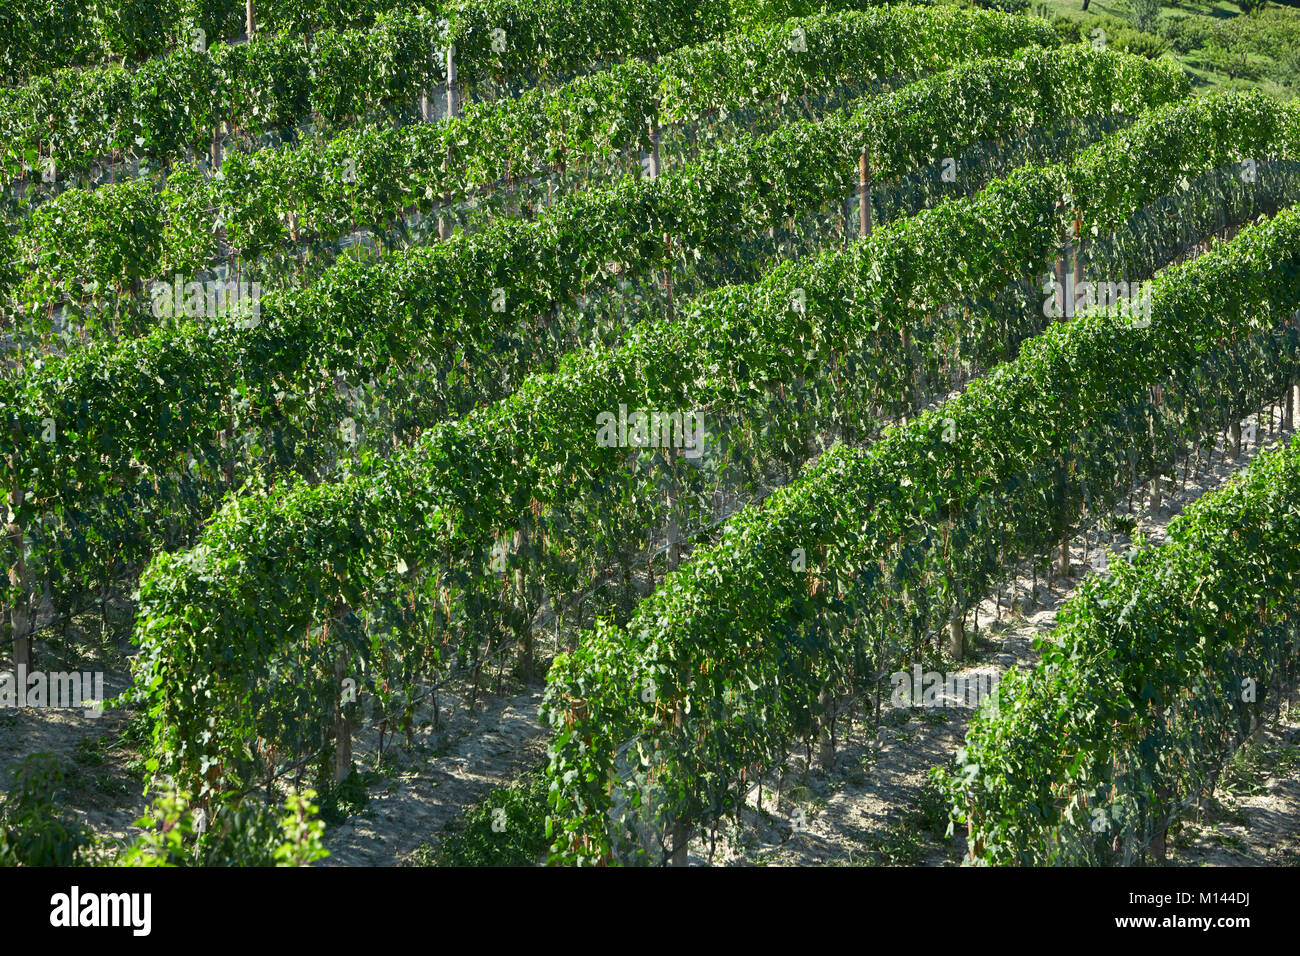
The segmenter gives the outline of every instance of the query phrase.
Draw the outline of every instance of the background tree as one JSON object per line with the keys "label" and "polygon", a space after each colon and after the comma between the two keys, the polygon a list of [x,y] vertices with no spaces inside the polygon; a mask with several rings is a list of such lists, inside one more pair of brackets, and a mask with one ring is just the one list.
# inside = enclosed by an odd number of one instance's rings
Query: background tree
{"label": "background tree", "polygon": [[1150,33],[1154,32],[1156,21],[1159,15],[1161,7],[1161,0],[1133,0],[1133,4],[1131,18],[1135,28],[1144,33]]}

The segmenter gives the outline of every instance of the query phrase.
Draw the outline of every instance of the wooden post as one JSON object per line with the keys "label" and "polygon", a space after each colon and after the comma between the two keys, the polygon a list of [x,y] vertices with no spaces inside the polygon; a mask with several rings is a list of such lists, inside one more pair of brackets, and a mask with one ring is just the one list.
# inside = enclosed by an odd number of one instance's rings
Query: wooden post
{"label": "wooden post", "polygon": [[[1162,503],[1161,476],[1158,469],[1153,475],[1150,483],[1148,507],[1153,513],[1159,509]],[[1152,389],[1152,402],[1157,410],[1162,405],[1162,393],[1159,385],[1154,385]],[[1154,414],[1152,436],[1154,440]]]}
{"label": "wooden post", "polygon": [[[446,96],[447,116],[448,122],[458,116],[457,75],[454,45],[449,45],[446,54],[447,80]],[[451,219],[447,208],[450,204],[451,198],[450,194],[443,194],[443,211],[439,214],[438,225],[439,237],[443,240],[449,239],[453,232]],[[450,152],[444,163],[444,170],[449,169],[451,161]]]}
{"label": "wooden post", "polygon": [[[671,866],[688,866],[689,841],[691,833],[691,827],[688,821],[682,817],[674,820],[671,829],[672,848],[669,862]],[[674,713],[674,729],[680,733],[683,725],[683,714],[682,705],[678,703]]]}
{"label": "wooden post", "polygon": [[251,41],[255,34],[255,17],[254,0],[246,0],[246,30],[247,38]]}
{"label": "wooden post", "polygon": [[1058,321],[1065,322],[1073,316],[1073,299],[1072,290],[1067,289],[1066,282],[1066,263],[1063,255],[1055,264],[1055,273],[1061,301],[1061,315]]}
{"label": "wooden post", "polygon": [[668,322],[674,321],[674,303],[672,269],[672,256],[673,240],[671,234],[665,233],[664,237],[666,250],[668,257],[664,270],[665,300],[665,315]]}
{"label": "wooden post", "polygon": [[964,612],[959,605],[955,605],[948,626],[947,652],[953,658],[957,660],[963,659],[965,655]]}
{"label": "wooden post", "polygon": [[218,433],[218,441],[225,454],[223,468],[227,490],[233,487],[235,479],[235,413],[226,402],[224,406],[225,416],[227,427]]}
{"label": "wooden post", "polygon": [[457,72],[454,45],[449,45],[446,56],[447,72],[447,114],[449,118],[459,116],[459,106],[457,86]]}
{"label": "wooden post", "polygon": [[1074,237],[1071,248],[1074,282],[1076,289],[1080,286],[1083,280],[1080,252],[1081,241],[1081,230],[1082,224],[1080,211],[1076,210],[1074,224]]}
{"label": "wooden post", "polygon": [[335,746],[334,751],[334,779],[336,783],[343,781],[351,773],[352,761],[352,746],[351,731],[343,710],[342,692],[343,682],[347,675],[345,654],[341,651],[335,659],[335,690],[336,697],[334,723]]}
{"label": "wooden post", "polygon": [[648,158],[649,162],[648,179],[653,180],[658,179],[661,172],[661,160],[660,151],[661,131],[658,127],[652,126],[650,132],[651,147]]}
{"label": "wooden post", "polygon": [[[525,572],[521,561],[515,571],[515,582],[516,598],[521,615],[524,619],[521,625],[521,667],[522,677],[525,682],[531,682],[534,672],[534,644],[531,621],[527,619],[528,604],[526,598],[526,589]],[[516,531],[514,544],[516,555],[521,555],[528,545],[528,533],[522,527]]]}
{"label": "wooden post", "polygon": [[825,772],[829,772],[833,768],[835,752],[835,742],[832,730],[832,725],[834,706],[834,698],[829,688],[823,688],[819,696],[819,703],[822,708],[823,713],[820,719],[822,724],[818,758],[821,769]]}
{"label": "wooden post", "polygon": [[1150,852],[1155,862],[1153,865],[1166,861],[1166,831],[1162,830],[1154,835],[1149,845]]}
{"label": "wooden post", "polygon": [[[25,542],[23,528],[15,522],[7,525],[6,530],[14,546],[15,563],[9,570],[9,582],[18,592],[10,609],[10,617],[13,639],[13,650],[15,673],[21,666],[28,675],[34,670],[31,635],[34,623],[25,562]],[[15,513],[25,501],[25,490],[19,487],[14,490],[13,497]]]}
{"label": "wooden post", "polygon": [[674,448],[673,461],[673,471],[667,491],[667,503],[669,515],[668,522],[668,547],[666,557],[668,570],[675,570],[680,564],[680,547],[679,538],[680,530],[678,518],[679,499],[677,482],[678,452]]}
{"label": "wooden post", "polygon": [[[1286,390],[1286,396],[1284,404],[1282,428],[1288,432],[1294,427],[1295,415],[1297,403],[1297,393],[1300,392],[1300,388],[1294,380],[1289,380]],[[1290,324],[1295,327],[1300,319],[1300,311],[1292,316]]]}
{"label": "wooden post", "polygon": [[870,169],[867,155],[865,151],[860,155],[859,164],[859,205],[860,239],[870,235],[872,231],[872,218],[870,200]]}

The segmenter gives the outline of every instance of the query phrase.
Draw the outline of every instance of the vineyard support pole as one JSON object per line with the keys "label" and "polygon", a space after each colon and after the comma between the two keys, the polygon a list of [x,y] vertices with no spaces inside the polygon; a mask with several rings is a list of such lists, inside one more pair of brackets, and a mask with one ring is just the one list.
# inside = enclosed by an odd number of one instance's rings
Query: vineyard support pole
{"label": "vineyard support pole", "polygon": [[1057,321],[1065,322],[1072,317],[1074,308],[1072,289],[1067,289],[1066,277],[1067,273],[1067,263],[1065,242],[1058,247],[1059,256],[1055,264],[1054,268],[1061,308],[1061,314]]}
{"label": "vineyard support pole", "polygon": [[[15,563],[9,570],[9,582],[18,592],[10,609],[10,619],[12,627],[14,665],[16,673],[20,667],[27,673],[33,672],[32,639],[33,617],[25,558],[25,544],[23,528],[17,523],[9,523],[6,530],[14,546],[16,556]],[[15,490],[13,497],[15,511],[23,505],[26,491],[20,487]]]}
{"label": "vineyard support pole", "polygon": [[235,479],[235,414],[228,400],[223,403],[224,416],[227,427],[218,433],[219,445],[225,453],[225,459],[223,468],[227,489],[233,487]]}
{"label": "vineyard support pole", "polygon": [[[1072,230],[1072,235],[1067,256],[1062,257],[1058,266],[1058,275],[1062,298],[1062,320],[1072,316],[1074,309],[1074,297],[1082,282],[1082,266],[1079,252],[1081,228],[1081,213],[1076,209]],[[1056,569],[1057,577],[1063,579],[1068,578],[1070,571],[1070,539],[1067,531],[1057,546]],[[1064,281],[1068,269],[1073,287],[1067,290]]]}
{"label": "vineyard support pole", "polygon": [[667,491],[668,521],[668,544],[666,556],[667,567],[669,571],[675,570],[680,564],[680,545],[679,541],[680,529],[678,510],[679,506],[678,473],[678,450],[673,449],[673,466]]}
{"label": "vineyard support pole", "polygon": [[[1153,513],[1161,507],[1162,498],[1161,477],[1160,470],[1157,465],[1153,470],[1149,491],[1148,509]],[[1153,438],[1154,436],[1154,419],[1162,402],[1162,395],[1159,385],[1152,387],[1151,397],[1153,405],[1156,410],[1153,414]]]}
{"label": "vineyard support pole", "polygon": [[447,113],[449,118],[459,116],[459,104],[457,92],[457,66],[455,56],[455,47],[452,43],[447,49],[446,61],[447,73]]}
{"label": "vineyard support pole", "polygon": [[688,865],[689,842],[691,833],[691,826],[683,819],[673,821],[671,832],[672,848],[669,860],[669,865],[675,867]]}
{"label": "vineyard support pole", "polygon": [[1082,228],[1081,212],[1076,209],[1073,227],[1073,237],[1070,247],[1070,255],[1072,266],[1074,290],[1078,290],[1081,286],[1083,281],[1081,254],[1081,248],[1082,240],[1081,236]]}
{"label": "vineyard support pole", "polygon": [[672,257],[673,239],[669,233],[664,233],[664,238],[667,255],[664,271],[664,282],[666,298],[666,320],[670,323],[674,321],[674,307],[672,265]]}
{"label": "vineyard support pole", "polygon": [[[660,146],[663,131],[655,125],[651,125],[649,133],[650,147],[646,161],[645,178],[650,181],[657,180],[661,173],[662,165]],[[667,258],[664,267],[663,278],[666,300],[666,313],[667,321],[674,321],[674,308],[672,274],[672,253],[673,239],[670,233],[664,232],[663,236]]]}
{"label": "vineyard support pole", "polygon": [[[673,820],[671,828],[671,841],[672,849],[668,864],[675,867],[688,865],[689,843],[692,828],[687,817],[681,816]],[[674,729],[680,733],[683,726],[683,710],[680,701],[674,710]]]}
{"label": "vineyard support pole", "polygon": [[652,123],[649,131],[650,149],[647,155],[648,166],[646,178],[652,181],[658,179],[661,173],[661,161],[660,147],[662,132],[660,128]]}
{"label": "vineyard support pole", "polygon": [[[335,736],[334,759],[334,782],[339,783],[346,779],[351,770],[352,758],[352,744],[350,727],[343,712],[341,700],[336,703],[336,711],[334,725]],[[341,689],[345,673],[345,657],[341,653],[335,662],[336,691]]]}
{"label": "vineyard support pole", "polygon": [[[1284,406],[1282,428],[1288,432],[1294,427],[1295,415],[1300,394],[1300,387],[1294,379],[1289,379]],[[1300,325],[1300,311],[1292,316],[1290,324],[1294,327]]]}
{"label": "vineyard support pole", "polygon": [[[946,644],[947,653],[957,661],[965,657],[965,633],[966,593],[962,583],[954,574],[950,578],[952,597],[952,607],[951,616],[948,622],[948,632]],[[944,536],[945,546],[950,541],[956,523],[956,519],[949,519]]]}
{"label": "vineyard support pole", "polygon": [[[515,571],[515,587],[521,619],[521,674],[524,682],[531,682],[534,672],[534,640],[531,622],[528,618],[528,603],[526,597],[526,589],[525,572],[521,560]],[[522,555],[528,546],[529,538],[527,531],[521,526],[516,532],[514,541],[516,556]]]}
{"label": "vineyard support pole", "polygon": [[833,768],[836,746],[833,728],[835,705],[834,697],[829,687],[823,687],[819,695],[819,703],[823,712],[820,719],[821,723],[821,732],[818,757],[819,765],[824,772],[828,772]]}
{"label": "vineyard support pole", "polygon": [[[447,47],[446,58],[447,82],[446,94],[447,120],[450,121],[459,115],[458,109],[459,105],[456,88],[457,75],[454,43]],[[445,240],[452,236],[452,225],[448,207],[451,201],[450,192],[442,195],[443,207],[439,214],[438,229],[440,239]],[[444,162],[444,170],[450,169],[451,163],[450,146],[448,155]]]}
{"label": "vineyard support pole", "polygon": [[964,611],[959,604],[955,604],[949,621],[948,630],[947,651],[949,655],[955,659],[960,660],[964,658],[965,654]]}
{"label": "vineyard support pole", "polygon": [[[352,743],[351,730],[344,712],[342,694],[345,680],[347,676],[347,660],[345,652],[341,650],[335,658],[334,671],[334,699],[335,703],[334,720],[334,781],[339,784],[350,774],[352,765]],[[347,613],[347,607],[340,604],[335,609],[341,628],[343,615]],[[326,622],[327,636],[329,627],[335,622],[331,620]]]}
{"label": "vineyard support pole", "polygon": [[867,154],[864,150],[859,159],[859,215],[860,237],[864,238],[872,233],[872,214],[870,202],[870,166]]}

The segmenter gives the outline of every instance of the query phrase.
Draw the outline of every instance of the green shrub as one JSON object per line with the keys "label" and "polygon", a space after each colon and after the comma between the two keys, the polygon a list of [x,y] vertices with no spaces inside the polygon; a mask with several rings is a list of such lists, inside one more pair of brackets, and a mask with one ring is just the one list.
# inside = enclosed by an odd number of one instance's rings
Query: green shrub
{"label": "green shrub", "polygon": [[1086,21],[1077,20],[1057,14],[1051,21],[1051,26],[1065,43],[1085,42],[1151,59],[1157,58],[1169,50],[1171,43],[1167,37],[1140,32],[1124,21],[1111,17],[1100,17]]}
{"label": "green shrub", "polygon": [[1300,89],[1300,48],[1288,52],[1278,63],[1274,71],[1274,75],[1279,82],[1293,88]]}
{"label": "green shrub", "polygon": [[1143,33],[1132,31],[1125,31],[1113,45],[1113,49],[1154,60],[1169,51],[1169,42],[1160,37],[1149,33]]}
{"label": "green shrub", "polygon": [[442,866],[533,866],[546,855],[550,841],[547,831],[548,789],[545,778],[537,772],[529,773],[512,787],[498,789],[464,814],[461,821],[448,823],[449,832],[434,851],[419,860]]}
{"label": "green shrub", "polygon": [[1050,26],[1065,43],[1080,42],[1086,38],[1084,21],[1077,20],[1056,13],[1050,20]]}
{"label": "green shrub", "polygon": [[1132,5],[1131,19],[1135,28],[1142,33],[1150,33],[1154,32],[1156,24],[1162,5],[1161,0],[1133,0]]}
{"label": "green shrub", "polygon": [[1170,44],[1174,51],[1181,55],[1185,55],[1196,49],[1205,47],[1218,30],[1217,25],[1199,17],[1185,17],[1166,21],[1160,25],[1159,32]]}
{"label": "green shrub", "polygon": [[54,797],[64,782],[64,768],[51,753],[37,753],[26,758],[15,773],[12,790],[0,794],[0,866],[72,866],[78,862],[79,853],[86,841],[86,834],[73,817],[58,810]]}
{"label": "green shrub", "polygon": [[1227,42],[1221,37],[1214,37],[1206,48],[1209,63],[1213,69],[1226,75],[1230,80],[1239,79],[1254,80],[1262,76],[1262,70],[1258,65],[1251,63],[1245,50],[1241,46]]}
{"label": "green shrub", "polygon": [[377,774],[360,774],[354,767],[345,779],[335,784],[329,774],[328,769],[317,778],[317,789],[320,801],[320,817],[327,825],[338,826],[365,807],[369,799],[369,785],[379,779]]}
{"label": "green shrub", "polygon": [[312,790],[288,797],[282,814],[251,796],[231,805],[218,808],[209,826],[198,827],[199,817],[187,794],[163,794],[135,824],[147,831],[126,849],[116,864],[123,866],[305,866],[328,855],[322,841],[324,825],[317,817],[318,808],[311,802],[316,794]]}

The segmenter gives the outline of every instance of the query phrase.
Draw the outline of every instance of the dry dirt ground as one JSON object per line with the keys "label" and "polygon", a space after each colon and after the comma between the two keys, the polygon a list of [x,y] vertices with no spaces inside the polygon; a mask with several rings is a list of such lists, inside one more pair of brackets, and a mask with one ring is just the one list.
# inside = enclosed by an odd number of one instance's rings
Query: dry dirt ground
{"label": "dry dirt ground", "polygon": [[[480,700],[475,714],[469,713],[465,698],[443,693],[440,700],[440,730],[427,726],[414,734],[413,744],[387,766],[391,769],[385,784],[370,791],[369,804],[360,812],[326,834],[326,844],[332,854],[322,865],[390,865],[404,863],[423,842],[436,842],[438,833],[464,809],[488,795],[494,789],[511,784],[521,773],[544,759],[546,736],[537,716],[542,694],[540,685],[511,694]],[[373,764],[378,753],[376,736],[373,730],[364,737],[364,747],[354,751],[358,764]],[[418,726],[432,714],[420,714],[415,722]]]}
{"label": "dry dirt ground", "polygon": [[1254,738],[1240,751],[1226,769],[1215,793],[1184,813],[1178,830],[1171,829],[1170,862],[1176,865],[1217,866],[1300,866],[1300,685],[1290,687],[1291,696],[1282,702],[1277,718],[1265,724]]}
{"label": "dry dirt ground", "polygon": [[[544,758],[545,740],[537,715],[542,689],[540,683],[530,688],[504,686],[502,694],[481,693],[471,714],[466,696],[445,689],[439,693],[439,725],[434,729],[431,706],[416,715],[411,742],[386,739],[381,750],[378,729],[368,726],[354,741],[354,758],[359,771],[379,771],[380,783],[371,787],[367,805],[340,826],[327,829],[326,843],[332,853],[323,865],[393,865],[403,862],[421,842],[434,841],[445,823],[497,787],[506,785]],[[92,857],[104,861],[141,831],[134,826],[150,802],[142,792],[143,766],[128,734],[129,713],[111,707],[98,717],[86,716],[82,709],[29,708],[0,710],[0,791],[9,789],[21,761],[33,754],[52,753],[64,775],[55,797],[93,837]],[[44,671],[103,671],[105,697],[110,699],[129,687],[128,646],[86,636],[99,634],[98,611],[75,619],[70,640],[64,641],[47,629],[36,649],[38,665]],[[125,617],[130,609],[113,608],[114,614]]]}
{"label": "dry dirt ground", "polygon": [[[108,708],[98,716],[87,716],[82,709],[29,708],[0,710],[0,789],[9,789],[17,766],[30,754],[52,753],[63,771],[63,782],[54,799],[73,811],[79,823],[105,848],[124,841],[138,832],[133,825],[148,804],[142,793],[141,774],[134,748],[122,742],[129,715],[124,710]],[[125,660],[126,647],[106,647],[100,642],[64,641],[54,637],[37,645],[37,666],[43,671],[103,672],[105,698],[111,699],[127,688],[130,679]],[[98,612],[78,618],[73,631],[93,632],[98,630]]]}

